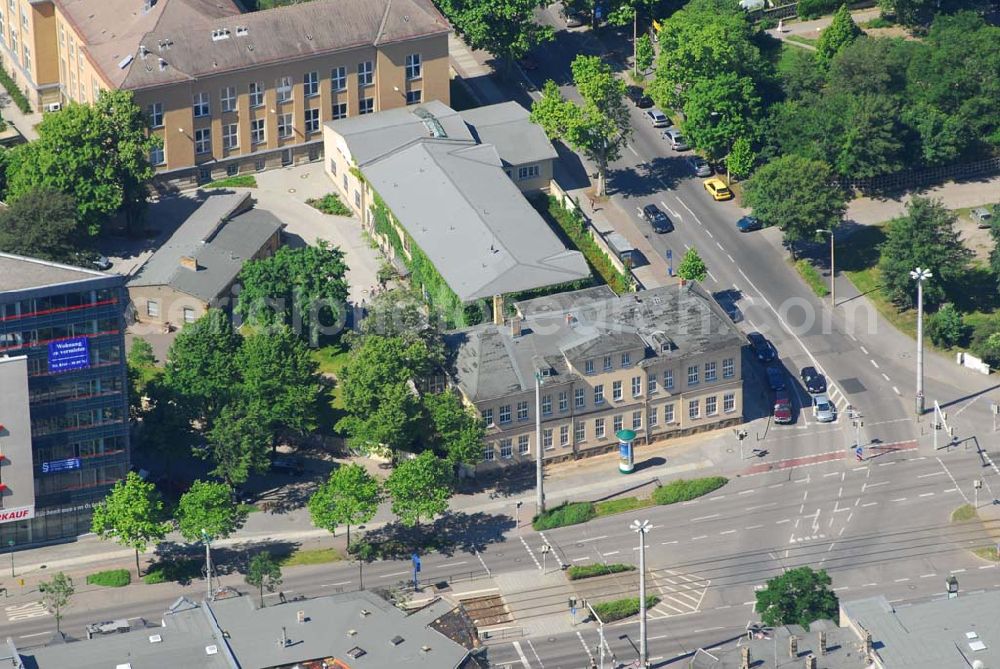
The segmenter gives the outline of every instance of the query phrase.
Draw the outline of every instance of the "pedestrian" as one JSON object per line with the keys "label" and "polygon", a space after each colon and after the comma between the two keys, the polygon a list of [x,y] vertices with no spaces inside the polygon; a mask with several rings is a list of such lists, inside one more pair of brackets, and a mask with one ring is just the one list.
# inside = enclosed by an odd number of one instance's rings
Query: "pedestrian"
{"label": "pedestrian", "polygon": [[589,200],[590,207],[593,211],[595,208],[595,201],[593,196],[589,194],[587,194],[588,202]]}
{"label": "pedestrian", "polygon": [[777,32],[780,34],[784,32],[783,19],[779,19],[777,27]]}

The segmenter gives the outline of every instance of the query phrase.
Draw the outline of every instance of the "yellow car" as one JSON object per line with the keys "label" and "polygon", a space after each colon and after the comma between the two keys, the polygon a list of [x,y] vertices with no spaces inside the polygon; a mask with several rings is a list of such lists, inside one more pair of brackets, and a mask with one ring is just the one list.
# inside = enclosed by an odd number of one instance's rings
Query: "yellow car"
{"label": "yellow car", "polygon": [[705,180],[703,183],[706,190],[716,201],[721,201],[728,200],[733,198],[733,193],[721,179],[713,177]]}

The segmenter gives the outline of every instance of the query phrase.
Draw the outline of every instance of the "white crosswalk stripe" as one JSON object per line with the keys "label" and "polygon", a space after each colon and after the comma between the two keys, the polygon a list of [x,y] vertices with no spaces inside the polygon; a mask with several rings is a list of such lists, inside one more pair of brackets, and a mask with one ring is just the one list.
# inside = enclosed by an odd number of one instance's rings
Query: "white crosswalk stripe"
{"label": "white crosswalk stripe", "polygon": [[648,577],[651,587],[651,594],[655,594],[662,600],[648,612],[648,618],[657,619],[694,613],[699,610],[711,581],[691,574],[682,573],[667,569],[668,570],[649,570]]}

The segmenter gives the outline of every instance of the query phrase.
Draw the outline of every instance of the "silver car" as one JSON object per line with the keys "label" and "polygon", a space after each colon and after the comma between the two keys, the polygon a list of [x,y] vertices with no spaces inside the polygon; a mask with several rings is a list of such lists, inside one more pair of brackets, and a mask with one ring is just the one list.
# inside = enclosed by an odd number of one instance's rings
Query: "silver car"
{"label": "silver car", "polygon": [[673,150],[678,151],[685,151],[689,149],[689,147],[679,130],[675,128],[669,128],[663,132],[664,139],[667,140]]}
{"label": "silver car", "polygon": [[821,423],[832,422],[836,419],[836,408],[826,394],[819,394],[812,397],[812,408],[814,419]]}
{"label": "silver car", "polygon": [[713,172],[712,168],[706,160],[699,156],[692,156],[688,158],[688,162],[697,177],[707,177],[712,176]]}
{"label": "silver car", "polygon": [[972,210],[971,215],[979,228],[990,228],[992,221],[992,214],[986,207],[980,207]]}
{"label": "silver car", "polygon": [[669,127],[672,123],[669,117],[665,115],[662,111],[654,107],[646,111],[645,114],[655,128]]}

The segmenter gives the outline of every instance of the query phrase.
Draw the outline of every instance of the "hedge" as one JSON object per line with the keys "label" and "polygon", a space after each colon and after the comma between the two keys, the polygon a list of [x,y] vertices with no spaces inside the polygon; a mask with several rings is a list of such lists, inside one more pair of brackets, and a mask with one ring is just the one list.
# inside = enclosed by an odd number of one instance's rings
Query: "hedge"
{"label": "hedge", "polygon": [[593,519],[596,514],[593,503],[588,502],[569,503],[565,502],[559,506],[536,516],[532,523],[534,529],[539,531],[583,523]]}
{"label": "hedge", "polygon": [[797,7],[797,15],[802,19],[814,19],[826,14],[835,12],[844,2],[844,0],[799,0]]}
{"label": "hedge", "polygon": [[30,114],[32,110],[29,102],[20,88],[16,84],[7,71],[2,67],[0,67],[0,82],[6,90],[17,107],[25,114]]}
{"label": "hedge", "polygon": [[130,571],[126,569],[115,569],[89,574],[86,578],[86,583],[89,584],[110,587],[123,587],[129,585],[131,581]]}
{"label": "hedge", "polygon": [[727,477],[715,476],[689,480],[680,479],[658,488],[653,492],[652,497],[655,504],[662,505],[674,504],[680,502],[689,501],[714,491],[725,485],[728,481]]}
{"label": "hedge", "polygon": [[571,580],[577,580],[610,574],[633,571],[637,568],[633,565],[617,563],[608,564],[601,563],[578,566],[571,566],[567,571],[567,577]]}
{"label": "hedge", "polygon": [[203,576],[202,570],[203,562],[192,558],[182,558],[161,562],[150,566],[143,578],[144,583],[152,585],[172,581],[185,585],[195,579]]}
{"label": "hedge", "polygon": [[[593,604],[592,607],[599,617],[602,622],[606,623],[623,619],[629,617],[638,613],[640,609],[640,601],[638,597],[634,597]],[[652,595],[647,595],[646,600],[646,606],[647,610],[653,607],[660,601],[659,597]]]}

